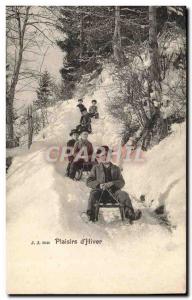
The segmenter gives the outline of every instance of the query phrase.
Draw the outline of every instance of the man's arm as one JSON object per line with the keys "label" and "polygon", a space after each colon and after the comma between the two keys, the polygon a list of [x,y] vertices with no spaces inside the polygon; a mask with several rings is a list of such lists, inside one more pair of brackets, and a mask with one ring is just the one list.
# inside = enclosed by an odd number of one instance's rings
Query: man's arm
{"label": "man's arm", "polygon": [[91,123],[91,118],[88,114],[86,121],[87,121],[87,125]]}
{"label": "man's arm", "polygon": [[83,121],[83,116],[81,116],[80,121],[81,126]]}
{"label": "man's arm", "polygon": [[114,180],[113,180],[110,182],[108,182],[105,184],[107,188],[109,188],[113,186],[114,186],[119,189],[124,188],[122,187],[126,184],[125,183],[124,179],[119,168],[118,169],[118,179]]}
{"label": "man's arm", "polygon": [[114,186],[118,188],[119,189],[124,188],[122,187],[126,184],[125,183],[124,179],[120,171],[118,172],[120,172],[119,177],[119,179],[112,181]]}
{"label": "man's arm", "polygon": [[92,143],[89,142],[88,147],[88,155],[91,156],[92,156],[92,155],[94,151],[92,144]]}
{"label": "man's arm", "polygon": [[97,182],[96,175],[96,166],[93,166],[93,167],[88,178],[87,177],[86,185],[90,188],[94,189],[99,188],[100,184],[98,180]]}
{"label": "man's arm", "polygon": [[73,145],[72,140],[69,140],[67,143],[67,149],[66,153],[70,153],[70,148],[74,148],[74,143]]}
{"label": "man's arm", "polygon": [[74,147],[74,157],[79,151],[79,145],[78,141],[76,141]]}

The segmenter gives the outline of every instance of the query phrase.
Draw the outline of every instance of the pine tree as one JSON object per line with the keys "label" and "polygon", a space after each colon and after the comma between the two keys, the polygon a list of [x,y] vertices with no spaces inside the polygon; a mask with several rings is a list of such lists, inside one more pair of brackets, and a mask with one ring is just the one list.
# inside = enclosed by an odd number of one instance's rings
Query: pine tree
{"label": "pine tree", "polygon": [[65,39],[57,41],[58,46],[65,52],[63,67],[60,70],[63,81],[64,81],[66,97],[71,98],[76,82],[80,81],[82,75],[91,72],[99,67],[100,65],[97,59],[97,56],[105,57],[112,52],[113,29],[114,17],[112,14],[114,8],[108,7],[96,7],[90,6],[88,7],[79,6],[75,7],[64,7],[60,9],[60,16],[58,24],[58,29],[65,34]]}
{"label": "pine tree", "polygon": [[41,110],[42,120],[43,127],[44,129],[47,119],[47,108],[50,103],[51,103],[52,97],[53,96],[52,93],[51,89],[52,83],[50,75],[47,71],[44,71],[44,72],[40,78],[39,82],[39,86],[36,91],[37,95],[37,99],[34,103],[37,108]]}
{"label": "pine tree", "polygon": [[66,89],[66,97],[71,97],[76,83],[81,80],[81,76],[94,70],[101,70],[101,61],[106,58],[110,57],[114,57],[115,63],[124,62],[125,58],[123,54],[123,47],[132,46],[133,42],[137,44],[146,39],[148,35],[148,12],[147,8],[141,7],[135,7],[131,8],[127,7],[101,6],[85,6],[67,7],[68,6],[60,8],[60,17],[58,21],[58,28],[64,35],[64,39],[58,40],[57,44],[65,53],[63,66],[60,71]]}
{"label": "pine tree", "polygon": [[52,83],[50,75],[48,72],[49,71],[44,71],[44,72],[40,78],[39,82],[39,86],[36,91],[37,95],[37,99],[35,103],[38,108],[45,107],[47,107],[50,102],[52,97],[52,93],[51,89]]}

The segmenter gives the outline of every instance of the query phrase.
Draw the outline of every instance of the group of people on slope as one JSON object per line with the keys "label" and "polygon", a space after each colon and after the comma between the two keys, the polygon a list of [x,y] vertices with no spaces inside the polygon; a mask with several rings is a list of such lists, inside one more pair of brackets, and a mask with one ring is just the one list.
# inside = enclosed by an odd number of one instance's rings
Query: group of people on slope
{"label": "group of people on slope", "polygon": [[80,110],[81,114],[80,123],[81,124],[77,125],[75,129],[71,130],[70,136],[72,137],[67,143],[68,155],[70,151],[71,150],[68,149],[73,148],[73,154],[69,155],[68,158],[69,162],[67,167],[67,171],[66,175],[70,177],[71,179],[75,179],[75,175],[79,168],[81,168],[85,161],[79,154],[81,150],[86,149],[87,159],[86,161],[88,170],[90,170],[94,162],[91,161],[92,156],[93,152],[93,148],[92,144],[88,141],[88,134],[92,133],[91,122],[91,118],[99,119],[99,115],[97,106],[97,102],[96,100],[92,100],[92,104],[89,108],[89,112],[88,113],[87,109],[83,103],[83,99],[79,99],[78,102],[77,106]]}
{"label": "group of people on slope", "polygon": [[99,115],[97,106],[97,102],[96,100],[92,100],[92,104],[89,108],[89,111],[86,110],[88,109],[84,106],[83,101],[83,99],[79,99],[78,101],[77,108],[78,106],[82,115],[80,120],[80,124],[76,127],[77,132],[80,133],[83,131],[81,130],[85,130],[89,133],[92,133],[91,120],[91,118],[99,119]]}
{"label": "group of people on slope", "polygon": [[88,131],[85,129],[83,129],[80,135],[78,134],[76,130],[72,130],[70,134],[73,138],[67,142],[68,160],[67,172],[66,175],[72,179],[74,180],[77,171],[82,168],[86,162],[87,170],[90,171],[92,167],[94,162],[92,161],[93,149],[92,143],[88,141]]}
{"label": "group of people on slope", "polygon": [[[131,221],[138,220],[141,216],[141,210],[134,210],[129,196],[127,192],[121,190],[125,184],[120,168],[112,163],[110,160],[110,156],[111,152],[108,146],[104,145],[96,149],[98,150],[94,153],[93,145],[88,140],[88,136],[90,127],[84,126],[83,127],[80,121],[81,129],[80,133],[76,128],[71,131],[70,136],[73,138],[68,141],[67,146],[69,148],[68,157],[69,162],[67,169],[67,176],[74,180],[76,172],[85,162],[89,167],[90,173],[85,184],[92,189],[89,197],[87,211],[87,216],[89,220],[94,222],[96,221],[95,216],[96,203],[101,201],[107,203],[117,201],[124,209],[125,217]],[[95,103],[90,107],[89,112],[93,114],[92,117],[99,117]],[[83,111],[87,112],[86,108],[84,107],[82,99],[79,99],[78,107]],[[72,152],[69,151],[73,148]],[[86,115],[82,115],[83,118]]]}

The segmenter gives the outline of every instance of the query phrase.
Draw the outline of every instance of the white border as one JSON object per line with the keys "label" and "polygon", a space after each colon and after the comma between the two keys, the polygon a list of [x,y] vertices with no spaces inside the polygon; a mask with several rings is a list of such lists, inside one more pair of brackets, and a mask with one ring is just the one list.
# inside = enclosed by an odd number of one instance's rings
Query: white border
{"label": "white border", "polygon": [[[0,299],[7,299],[8,297],[5,290],[5,267],[6,263],[5,252],[5,207],[6,205],[5,194],[5,130],[5,3],[0,3],[0,59],[1,66],[0,79],[0,114],[1,112],[0,121],[0,164],[0,188],[1,194],[0,219],[0,229],[1,239],[2,243],[0,247],[0,266],[1,264],[0,273]],[[188,30],[189,34],[189,52],[191,48],[191,24],[190,20],[191,8],[192,6],[191,1],[168,1],[164,0],[158,1],[140,1],[134,0],[134,5],[147,5],[145,6],[153,5],[166,6],[171,5],[186,6],[189,10],[189,26]],[[68,6],[77,5],[120,5],[131,6],[132,2],[130,1],[123,1],[105,0],[105,2],[100,0],[96,0],[88,1],[84,0],[78,1],[72,0],[68,1],[54,0],[54,5],[70,5]],[[7,0],[6,5],[53,5],[53,0],[29,0]],[[191,69],[192,64],[191,59],[191,53],[189,53],[189,72]],[[190,71],[188,82],[191,83],[191,73]],[[190,141],[192,141],[192,134],[190,129]],[[189,187],[192,183],[192,179],[190,177]],[[191,96],[189,92],[189,104],[191,100]],[[192,216],[191,213],[192,209],[190,204],[190,216]],[[18,297],[17,298],[25,299],[29,297]],[[191,116],[191,111],[192,109],[190,104],[190,109],[189,113]],[[190,287],[192,281],[190,275]],[[128,297],[134,299],[140,297]],[[165,299],[171,299],[168,297],[162,297]],[[190,160],[190,170],[192,165]],[[192,151],[190,146],[190,155]],[[50,298],[58,298],[53,296]],[[42,297],[35,297],[36,299]],[[184,298],[182,297],[176,297],[179,298]]]}
{"label": "white border", "polygon": [[0,273],[0,299],[4,299],[5,295],[5,267],[6,263],[5,254],[6,253],[5,248],[5,208],[6,204],[5,199],[5,146],[5,7],[2,5],[0,5],[0,61],[1,65],[0,70],[1,70],[0,75],[0,115],[0,171],[0,189],[1,195],[0,222],[1,222],[0,227],[1,240],[0,253],[0,266],[1,264]]}

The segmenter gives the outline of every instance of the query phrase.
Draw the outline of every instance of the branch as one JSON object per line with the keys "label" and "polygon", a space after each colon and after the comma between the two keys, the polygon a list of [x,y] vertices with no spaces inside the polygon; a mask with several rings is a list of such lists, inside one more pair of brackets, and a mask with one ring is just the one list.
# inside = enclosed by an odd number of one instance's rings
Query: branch
{"label": "branch", "polygon": [[33,24],[34,25],[30,25],[32,26],[38,30],[47,40],[51,42],[51,44],[57,44],[55,42],[50,39],[49,38],[44,32],[45,31],[43,31],[37,27],[37,26]]}
{"label": "branch", "polygon": [[32,21],[34,22],[29,22],[28,21],[27,26],[29,25],[40,24],[44,24],[52,26],[56,27],[55,26],[55,24],[47,21],[43,22],[44,21]]}
{"label": "branch", "polygon": [[44,62],[45,56],[49,48],[49,46],[48,46],[45,52],[44,51],[42,62],[40,68],[40,72],[41,74],[41,70]]}

